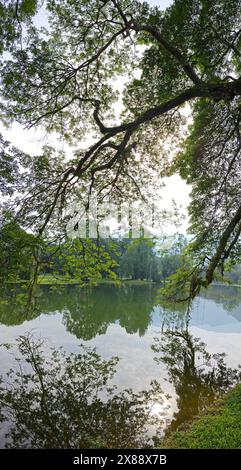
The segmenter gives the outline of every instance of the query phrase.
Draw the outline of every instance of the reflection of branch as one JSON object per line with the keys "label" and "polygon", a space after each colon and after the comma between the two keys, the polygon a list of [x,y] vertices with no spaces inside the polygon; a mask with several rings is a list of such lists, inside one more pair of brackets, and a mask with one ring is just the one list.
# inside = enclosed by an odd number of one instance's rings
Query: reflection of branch
{"label": "reflection of branch", "polygon": [[26,342],[27,350],[29,355],[30,363],[34,372],[35,372],[39,382],[41,392],[40,405],[42,416],[45,420],[48,426],[54,434],[60,446],[61,446],[61,442],[58,439],[58,432],[53,425],[51,418],[48,412],[48,403],[46,402],[47,394],[46,386],[45,386],[43,378],[44,376],[43,369],[40,367],[39,358],[35,353],[35,351],[39,346],[31,344],[31,338],[28,337]]}

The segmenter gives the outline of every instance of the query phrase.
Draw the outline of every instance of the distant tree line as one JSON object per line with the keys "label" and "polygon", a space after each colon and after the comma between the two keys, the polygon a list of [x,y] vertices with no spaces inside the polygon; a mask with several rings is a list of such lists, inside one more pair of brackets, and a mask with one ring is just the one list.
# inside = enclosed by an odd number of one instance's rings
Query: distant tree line
{"label": "distant tree line", "polygon": [[[41,253],[39,261],[38,274],[58,276],[64,276],[70,279],[76,278],[79,283],[85,285],[101,278],[115,279],[146,280],[161,283],[165,286],[168,278],[168,288],[173,277],[183,272],[192,263],[187,249],[189,241],[185,236],[178,234],[170,237],[151,239],[137,239],[125,238],[113,240],[109,238],[91,239],[84,240],[77,238],[73,240],[64,238],[60,244],[50,239],[41,242]],[[10,220],[0,231],[0,278],[1,284],[23,280],[29,281],[31,278],[36,249],[39,249],[39,243],[34,236],[23,230],[14,220]],[[241,264],[232,267],[225,275],[226,279],[232,283],[241,284]]]}
{"label": "distant tree line", "polygon": [[[164,281],[178,269],[183,263],[182,251],[187,241],[183,235],[162,239],[137,239],[125,238],[112,240],[108,239],[82,240],[77,238],[73,240],[63,238],[62,243],[57,243],[52,240],[46,240],[42,243],[38,274],[48,274],[66,276],[70,278],[77,278],[86,283],[93,279],[103,278],[141,280],[148,280],[156,282]],[[35,251],[38,247],[38,242],[33,235],[27,233],[12,219],[0,230],[0,278],[3,283],[30,279],[34,260]]]}
{"label": "distant tree line", "polygon": [[[179,268],[180,268],[183,262],[183,256],[181,252],[186,242],[184,237],[180,235],[176,238],[171,237],[166,240],[136,239],[125,238],[113,241],[108,239],[95,240],[91,242],[95,245],[97,251],[102,251],[107,261],[109,258],[109,269],[107,270],[99,266],[99,273],[103,279],[109,276],[111,271],[117,278],[123,279],[138,280],[147,280],[155,282],[163,282]],[[44,252],[42,272],[48,274],[56,273],[61,275],[65,275],[67,271],[73,278],[76,270],[76,262],[80,268],[82,255],[81,250],[78,254],[78,244],[75,240],[67,246],[65,244],[51,256],[51,262],[49,262],[50,252],[54,250],[53,245]],[[70,255],[74,245],[76,245],[76,251]],[[82,266],[83,270],[87,271],[87,267]]]}

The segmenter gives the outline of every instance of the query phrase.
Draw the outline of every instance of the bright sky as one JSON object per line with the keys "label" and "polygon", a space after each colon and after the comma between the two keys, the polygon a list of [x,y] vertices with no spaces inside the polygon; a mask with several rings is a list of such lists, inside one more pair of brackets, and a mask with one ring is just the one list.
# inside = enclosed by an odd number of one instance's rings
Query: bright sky
{"label": "bright sky", "polygon": [[[21,150],[34,155],[40,154],[43,145],[48,143],[53,146],[57,146],[68,153],[68,147],[64,141],[53,135],[48,135],[39,128],[26,130],[18,123],[14,123],[8,131],[0,124],[0,131],[4,138],[8,140]],[[169,178],[165,178],[165,183],[166,185],[164,189],[160,190],[160,208],[170,210],[173,200],[180,206],[183,214],[183,222],[179,229],[180,232],[185,233],[187,226],[187,206],[189,202],[189,195],[190,189],[182,179],[177,174]],[[164,9],[173,2],[170,0],[149,0],[149,4],[159,6]],[[172,234],[174,229],[172,225],[171,225],[165,229],[167,234]],[[43,24],[44,12],[43,12],[39,14],[40,16],[38,22]]]}
{"label": "bright sky", "polygon": [[147,0],[149,4],[153,5],[154,6],[158,6],[162,9],[164,9],[168,7],[170,4],[171,6],[172,0]]}

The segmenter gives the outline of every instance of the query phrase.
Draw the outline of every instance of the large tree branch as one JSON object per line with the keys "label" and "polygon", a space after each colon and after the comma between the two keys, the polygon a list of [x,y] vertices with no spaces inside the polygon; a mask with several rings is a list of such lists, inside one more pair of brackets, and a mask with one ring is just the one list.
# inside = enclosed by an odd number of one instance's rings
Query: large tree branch
{"label": "large tree branch", "polygon": [[137,32],[146,32],[152,35],[166,52],[168,52],[181,66],[187,75],[195,85],[199,86],[203,84],[202,80],[199,77],[192,66],[189,62],[186,56],[164,38],[164,37],[156,27],[148,24],[142,25],[134,22],[131,28]]}
{"label": "large tree branch", "polygon": [[160,116],[178,107],[195,98],[207,97],[215,101],[219,101],[223,100],[227,101],[231,100],[236,96],[241,96],[241,78],[231,82],[214,84],[206,84],[202,83],[198,86],[188,88],[173,98],[161,104],[149,109],[140,115],[133,121],[119,125],[120,126],[109,127],[105,126],[100,120],[98,115],[99,105],[95,109],[94,114],[94,118],[100,130],[104,134],[109,134],[113,136],[117,134],[139,126],[142,124]]}
{"label": "large tree branch", "polygon": [[125,123],[118,126],[108,127],[101,123],[95,119],[100,129],[103,134],[109,134],[111,137],[117,134],[139,126],[144,123],[149,122],[153,119],[158,117],[184,104],[192,99],[204,96],[208,96],[208,92],[202,88],[196,87],[192,87],[187,89],[175,97],[161,104],[149,109],[143,113],[138,116],[135,120],[128,123]]}
{"label": "large tree branch", "polygon": [[[54,200],[41,229],[41,235],[49,221],[60,196],[62,193],[63,185],[68,185],[68,178],[70,173],[74,176],[80,177],[86,169],[91,166],[104,149],[109,148],[116,151],[115,155],[110,159],[108,163],[100,164],[95,168],[94,172],[110,168],[121,156],[131,136],[139,126],[156,118],[180,106],[193,99],[201,97],[207,97],[214,100],[231,99],[236,95],[241,95],[241,79],[227,83],[223,83],[212,85],[212,84],[200,87],[196,86],[187,89],[175,97],[162,104],[148,110],[143,113],[131,122],[122,124],[118,126],[108,127],[103,124],[99,117],[99,102],[95,100],[94,119],[103,135],[85,154],[81,159],[75,169],[68,170],[59,184],[56,193]],[[115,136],[124,133],[121,143],[117,145],[116,143],[108,140]],[[79,96],[75,96],[74,99],[82,100]]]}
{"label": "large tree branch", "polygon": [[[217,248],[215,253],[212,257],[208,267],[206,271],[205,278],[207,286],[213,281],[214,273],[218,265],[224,256],[226,259],[226,255],[227,251],[230,254],[229,248],[226,248],[228,243],[231,236],[234,232],[237,226],[241,221],[241,206],[240,206],[231,220],[221,237]],[[241,226],[239,224],[238,231],[238,236],[239,238]],[[233,246],[232,241],[230,246]],[[237,239],[237,233],[235,237]]]}
{"label": "large tree branch", "polygon": [[154,37],[162,48],[172,56],[181,66],[187,75],[195,85],[199,86],[203,83],[188,60],[187,57],[169,42],[167,40],[155,26],[148,24],[140,24],[135,21],[132,17],[128,18],[128,15],[122,9],[118,1],[119,0],[112,0],[113,4],[117,10],[124,24],[127,29],[133,30],[137,33],[140,32],[144,32],[148,33]]}
{"label": "large tree branch", "polygon": [[[100,103],[95,100],[95,108],[93,114],[94,119],[100,130],[104,135],[92,146],[90,148],[80,160],[76,168],[75,173],[76,176],[80,176],[90,166],[90,162],[93,163],[97,155],[103,150],[109,147],[117,151],[120,147],[113,142],[106,142],[119,134],[125,133],[128,131],[134,132],[140,125],[150,121],[153,119],[158,117],[172,109],[174,109],[188,101],[196,97],[202,96],[204,94],[197,87],[193,87],[186,90],[176,97],[160,105],[150,109],[142,114],[134,120],[128,123],[122,124],[118,126],[108,127],[103,124],[99,117],[99,111]],[[75,99],[82,101],[80,97],[76,96]]]}
{"label": "large tree branch", "polygon": [[[218,243],[216,250],[209,260],[207,268],[204,263],[207,258],[207,255],[198,265],[194,266],[192,272],[189,272],[188,276],[190,279],[190,288],[188,297],[180,299],[181,302],[187,301],[189,302],[197,296],[201,288],[203,287],[207,288],[212,282],[214,278],[215,272],[219,265],[223,270],[223,264],[225,260],[229,257],[231,252],[238,241],[240,237],[241,231],[241,204],[231,220],[221,236]],[[185,277],[182,283],[185,284]]]}

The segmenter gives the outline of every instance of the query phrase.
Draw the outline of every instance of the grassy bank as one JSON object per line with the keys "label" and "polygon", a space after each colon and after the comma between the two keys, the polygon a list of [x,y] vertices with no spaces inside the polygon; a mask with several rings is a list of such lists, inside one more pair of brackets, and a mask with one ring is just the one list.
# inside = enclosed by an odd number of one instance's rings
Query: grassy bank
{"label": "grassy bank", "polygon": [[[78,285],[80,281],[76,278],[72,278],[70,279],[60,275],[58,276],[54,276],[50,274],[45,274],[43,275],[39,275],[38,282],[39,285]],[[130,285],[136,285],[151,284],[155,284],[151,281],[143,280],[120,279],[116,281],[109,279],[96,279],[96,283],[97,285],[106,284],[111,284],[116,285],[116,283],[120,284],[124,283],[128,283]]]}
{"label": "grassy bank", "polygon": [[167,448],[214,449],[228,449],[241,448],[241,384],[239,384],[231,391],[226,395],[224,399],[211,408],[204,414],[194,420],[190,425],[171,434],[165,438],[161,445],[163,448]]}
{"label": "grassy bank", "polygon": [[[38,278],[38,285],[79,285],[80,283],[79,278],[68,278],[67,276],[61,275],[44,274],[40,274]],[[145,284],[150,285],[150,284],[157,285],[161,285],[161,282],[156,282],[149,280],[141,280],[123,279],[113,280],[104,278],[102,279],[96,279],[96,285],[103,284],[111,284],[115,285],[118,284],[127,283],[130,285],[141,285]],[[233,287],[237,287],[241,288],[240,284],[215,283],[214,283],[211,285],[216,286]],[[9,284],[28,284],[30,280],[23,280],[9,282]]]}

